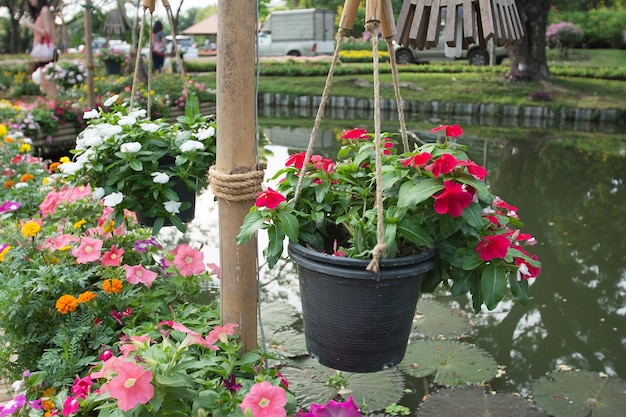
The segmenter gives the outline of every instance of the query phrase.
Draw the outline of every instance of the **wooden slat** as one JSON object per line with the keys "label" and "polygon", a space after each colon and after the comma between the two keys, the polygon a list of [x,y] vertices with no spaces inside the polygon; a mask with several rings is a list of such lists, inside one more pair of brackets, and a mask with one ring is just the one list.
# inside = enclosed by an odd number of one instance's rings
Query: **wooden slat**
{"label": "wooden slat", "polygon": [[441,15],[440,0],[432,0],[432,4],[430,9],[430,13],[427,36],[426,39],[426,47],[436,47],[438,43],[439,36],[441,23]]}
{"label": "wooden slat", "polygon": [[450,47],[456,47],[456,35],[457,5],[447,5],[447,13],[446,17],[444,38],[447,46]]}
{"label": "wooden slat", "polygon": [[381,32],[383,38],[393,37],[396,33],[396,29],[394,17],[393,12],[393,8],[391,0],[381,0],[381,7],[378,8],[377,13],[377,18],[380,22]]}
{"label": "wooden slat", "polygon": [[354,28],[354,25],[358,8],[359,8],[360,0],[345,0],[344,6],[340,22],[340,28],[347,29],[345,30],[350,30]]}
{"label": "wooden slat", "polygon": [[464,38],[465,42],[472,43],[476,43],[475,32],[475,25],[476,27],[475,18],[474,3],[470,0],[463,0],[463,22]]}
{"label": "wooden slat", "polygon": [[409,36],[411,46],[415,47],[418,49],[423,50],[426,42],[426,34],[430,12],[430,7],[426,8],[425,4],[426,0],[418,0],[415,11],[413,22]]}
{"label": "wooden slat", "polygon": [[484,30],[482,26],[484,20],[482,16],[481,10],[482,10],[479,6],[476,10],[477,16],[476,23],[477,21],[477,31],[478,37],[477,42],[482,50],[487,48],[487,44]]}
{"label": "wooden slat", "polygon": [[491,0],[479,0],[479,6],[478,10],[480,14],[479,25],[479,39],[488,40],[495,35],[494,29],[493,22],[493,17],[491,11]]}
{"label": "wooden slat", "polygon": [[521,39],[524,35],[524,28],[521,22],[521,20],[519,16],[518,10],[515,4],[512,4],[511,8],[513,13],[513,17],[515,26],[516,26],[519,37],[516,39]]}
{"label": "wooden slat", "polygon": [[416,4],[418,0],[407,1],[405,0],[402,5],[397,24],[396,31],[395,41],[399,44],[404,45],[408,44],[408,40],[410,29],[410,23],[412,22]]}

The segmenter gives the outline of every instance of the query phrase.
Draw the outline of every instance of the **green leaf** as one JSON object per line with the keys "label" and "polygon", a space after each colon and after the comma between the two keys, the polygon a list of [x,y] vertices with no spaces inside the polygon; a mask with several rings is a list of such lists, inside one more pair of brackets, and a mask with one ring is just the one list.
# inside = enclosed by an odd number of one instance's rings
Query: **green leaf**
{"label": "green leaf", "polygon": [[506,268],[502,266],[495,266],[491,264],[486,267],[481,275],[481,293],[485,304],[489,310],[493,310],[503,298],[507,287],[507,282],[506,278],[507,272]]}
{"label": "green leaf", "polygon": [[268,228],[268,239],[269,241],[268,246],[266,249],[266,258],[268,265],[270,269],[274,267],[277,262],[281,257],[283,252],[283,244],[285,236],[282,230],[275,227]]}
{"label": "green leaf", "polygon": [[509,279],[509,283],[512,293],[521,304],[525,306],[528,304],[528,281],[524,280],[518,281],[516,276],[514,274],[510,274]]}
{"label": "green leaf", "polygon": [[135,171],[139,172],[143,170],[143,165],[141,161],[142,160],[132,159],[134,160],[130,160],[129,163],[130,168],[134,170]]}
{"label": "green leaf", "polygon": [[430,198],[433,194],[443,189],[443,182],[440,180],[432,178],[428,178],[418,183],[408,182],[403,183],[399,190],[398,205],[400,208],[405,207],[412,207]]}
{"label": "green leaf", "polygon": [[477,203],[471,203],[470,206],[463,210],[462,215],[463,220],[471,226],[479,229],[484,226],[485,221],[482,215],[482,211],[480,205]]}
{"label": "green leaf", "polygon": [[237,244],[242,244],[248,241],[254,235],[257,230],[265,228],[269,225],[265,222],[265,217],[261,211],[254,208],[244,217],[242,225],[236,239]]}
{"label": "green leaf", "polygon": [[471,288],[472,284],[474,281],[475,274],[471,271],[457,270],[456,276],[453,279],[453,284],[451,288],[451,291],[454,296],[459,296],[467,293]]}
{"label": "green leaf", "polygon": [[286,212],[277,211],[276,216],[278,221],[280,222],[283,234],[287,236],[291,240],[295,242],[299,241],[298,240],[299,228],[299,223],[297,218],[293,214]]}
{"label": "green leaf", "polygon": [[461,311],[434,300],[428,299],[421,299],[417,304],[413,330],[428,338],[438,338],[443,337],[448,339],[453,338],[458,338],[465,334],[469,333],[470,329],[468,316]]}
{"label": "green leaf", "polygon": [[401,236],[408,241],[418,246],[424,246],[430,248],[434,248],[434,242],[432,236],[423,229],[420,225],[416,224],[405,218],[397,224],[397,229]]}

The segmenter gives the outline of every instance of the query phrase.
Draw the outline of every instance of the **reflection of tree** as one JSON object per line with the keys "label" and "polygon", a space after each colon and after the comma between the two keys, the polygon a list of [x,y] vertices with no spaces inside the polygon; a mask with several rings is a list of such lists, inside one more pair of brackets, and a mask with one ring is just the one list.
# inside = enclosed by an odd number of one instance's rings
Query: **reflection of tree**
{"label": "reflection of tree", "polygon": [[530,290],[531,301],[528,307],[514,306],[506,316],[495,324],[487,319],[485,327],[479,326],[477,343],[495,354],[499,362],[508,365],[508,373],[520,389],[527,386],[530,381],[553,369],[559,362],[594,371],[614,372],[626,378],[625,351],[622,339],[618,335],[626,326],[623,309],[626,297],[626,227],[622,220],[626,215],[626,161],[623,157],[582,150],[555,142],[535,141],[508,142],[500,156],[499,171],[492,179],[492,192],[517,205],[526,230],[535,235],[540,243],[533,251],[539,255],[543,265],[542,273]]}

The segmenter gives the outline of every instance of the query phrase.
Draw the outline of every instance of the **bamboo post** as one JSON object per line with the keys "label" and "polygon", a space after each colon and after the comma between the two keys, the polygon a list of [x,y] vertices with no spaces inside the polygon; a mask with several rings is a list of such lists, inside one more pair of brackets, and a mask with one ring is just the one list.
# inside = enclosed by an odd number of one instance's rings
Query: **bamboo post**
{"label": "bamboo post", "polygon": [[94,67],[92,46],[91,27],[91,13],[92,5],[91,0],[86,0],[85,4],[84,17],[85,47],[85,54],[87,65],[87,85],[88,93],[87,102],[88,108],[92,109],[95,107],[94,84],[94,73],[95,69]]}
{"label": "bamboo post", "polygon": [[[217,107],[216,112],[219,125],[217,131],[217,155],[216,170],[221,174],[232,174],[256,167],[256,111],[255,72],[256,0],[220,1],[218,9]],[[257,249],[256,240],[252,239],[243,245],[237,245],[236,240],[241,224],[254,201],[230,201],[218,198],[221,283],[221,319],[223,323],[235,323],[239,325],[240,339],[246,352],[257,348],[257,274],[256,267]]]}

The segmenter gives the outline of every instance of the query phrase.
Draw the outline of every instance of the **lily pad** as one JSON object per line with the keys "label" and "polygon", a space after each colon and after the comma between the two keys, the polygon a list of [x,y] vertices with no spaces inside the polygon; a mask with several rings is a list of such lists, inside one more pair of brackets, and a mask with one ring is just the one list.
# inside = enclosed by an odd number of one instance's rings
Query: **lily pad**
{"label": "lily pad", "polygon": [[548,374],[534,383],[533,390],[533,399],[540,406],[556,417],[584,417],[593,415],[593,417],[614,417],[626,414],[626,382],[621,379],[591,372],[579,371],[569,371],[567,372],[556,372]]}
{"label": "lily pad", "polygon": [[469,320],[466,313],[460,310],[449,307],[437,301],[426,299],[422,299],[417,303],[415,322],[412,330],[427,338],[440,338],[449,339],[462,337],[470,331]]}
{"label": "lily pad", "polygon": [[415,377],[424,377],[435,373],[434,383],[446,386],[455,386],[467,384],[478,384],[488,381],[497,375],[497,363],[487,352],[470,344],[449,340],[420,340],[411,343],[408,347],[404,360],[398,365],[400,370]]}
{"label": "lily pad", "polygon": [[299,320],[299,312],[291,305],[284,302],[273,302],[262,306],[261,311],[262,324],[266,332],[275,331],[282,328],[294,325]]}
{"label": "lily pad", "polygon": [[294,330],[288,330],[276,332],[268,336],[267,343],[268,350],[274,353],[278,357],[287,358],[291,358],[308,355],[306,347],[305,338],[303,332],[297,332]]}
{"label": "lily pad", "polygon": [[484,417],[500,416],[515,417],[546,417],[547,413],[528,401],[518,396],[511,394],[487,394],[483,387],[471,386],[460,387],[444,389],[430,396],[425,402],[420,405],[417,415],[419,417],[456,417],[461,416]]}
{"label": "lily pad", "polygon": [[[383,409],[392,403],[397,403],[402,397],[405,386],[404,378],[397,369],[388,369],[374,373],[360,374],[333,370],[322,365],[316,360],[308,358],[290,361],[290,365],[281,369],[281,373],[288,379],[290,390],[294,393],[298,404],[308,408],[311,403],[324,404],[340,395],[345,399],[352,397],[359,407],[367,406],[367,413]],[[344,388],[328,385],[330,379],[337,381],[344,380]]]}

